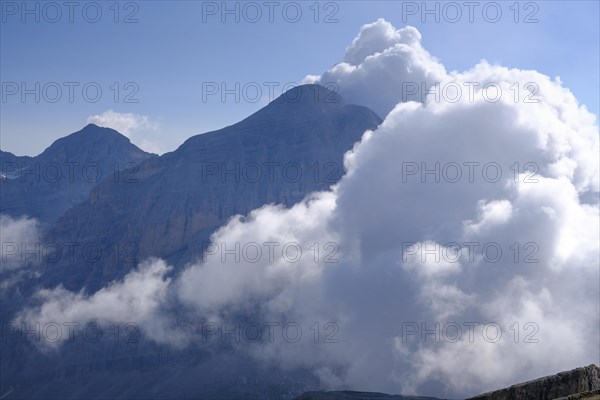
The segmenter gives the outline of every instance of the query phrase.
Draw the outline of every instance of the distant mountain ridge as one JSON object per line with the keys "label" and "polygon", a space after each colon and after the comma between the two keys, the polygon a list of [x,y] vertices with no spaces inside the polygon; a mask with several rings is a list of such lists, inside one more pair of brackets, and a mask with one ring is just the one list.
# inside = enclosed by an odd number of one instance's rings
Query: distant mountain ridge
{"label": "distant mountain ridge", "polygon": [[42,223],[53,224],[66,210],[87,199],[91,189],[103,179],[112,179],[119,177],[118,170],[131,167],[157,155],[145,152],[130,142],[128,138],[112,129],[89,124],[81,130],[59,139],[36,157],[19,156],[6,152],[1,153],[0,166],[3,176],[0,185],[2,192],[0,199],[0,213],[18,217],[25,215],[40,219]]}

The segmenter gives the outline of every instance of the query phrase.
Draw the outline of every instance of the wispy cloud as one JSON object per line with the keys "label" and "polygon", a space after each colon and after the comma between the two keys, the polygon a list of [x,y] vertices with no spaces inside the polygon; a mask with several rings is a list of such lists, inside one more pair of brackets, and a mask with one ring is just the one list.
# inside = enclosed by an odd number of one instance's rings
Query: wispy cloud
{"label": "wispy cloud", "polygon": [[159,130],[159,126],[158,122],[152,120],[147,116],[130,113],[122,113],[116,112],[111,109],[106,111],[101,114],[89,116],[87,120],[88,123],[93,123],[99,126],[112,128],[116,130],[129,138],[146,151],[157,153],[161,153],[161,148],[148,136],[155,135]]}

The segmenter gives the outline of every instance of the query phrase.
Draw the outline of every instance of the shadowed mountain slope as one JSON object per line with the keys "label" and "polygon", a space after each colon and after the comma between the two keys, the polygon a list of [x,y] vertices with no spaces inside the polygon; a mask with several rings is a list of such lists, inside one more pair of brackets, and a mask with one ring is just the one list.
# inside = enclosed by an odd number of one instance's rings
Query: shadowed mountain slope
{"label": "shadowed mountain slope", "polygon": [[47,239],[59,243],[74,242],[98,245],[103,255],[110,255],[88,263],[84,255],[77,253],[74,258],[64,258],[47,269],[45,284],[52,285],[63,283],[68,289],[79,289],[84,286],[94,290],[115,279],[121,278],[138,262],[151,256],[164,258],[178,267],[200,256],[212,233],[234,215],[247,213],[266,204],[279,203],[289,206],[301,200],[310,192],[327,189],[344,175],[343,154],[352,148],[366,130],[376,128],[382,120],[368,108],[347,104],[335,93],[317,85],[303,85],[290,90],[253,115],[229,127],[190,138],[175,151],[147,161],[135,168],[122,173],[120,179],[106,179],[93,189],[88,200],[70,210],[59,220]]}

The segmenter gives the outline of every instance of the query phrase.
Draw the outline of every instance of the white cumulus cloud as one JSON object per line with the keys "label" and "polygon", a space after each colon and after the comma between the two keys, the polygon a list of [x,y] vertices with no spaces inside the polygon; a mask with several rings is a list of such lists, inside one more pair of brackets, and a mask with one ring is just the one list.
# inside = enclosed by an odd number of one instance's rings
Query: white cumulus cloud
{"label": "white cumulus cloud", "polygon": [[[341,94],[354,99],[354,75],[359,68],[396,72],[356,90],[356,96],[388,117],[375,132],[368,132],[345,158],[346,174],[331,192],[315,195],[288,210],[268,207],[253,212],[248,220],[234,220],[212,237],[217,242],[245,244],[267,238],[298,242],[305,249],[315,242],[339,242],[338,263],[328,264],[308,259],[291,264],[281,257],[270,263],[225,262],[215,255],[185,271],[181,301],[196,308],[201,315],[219,315],[220,319],[243,311],[273,319],[283,316],[306,325],[318,320],[335,320],[339,325],[340,343],[317,347],[308,340],[299,344],[271,342],[251,351],[257,358],[288,366],[310,366],[328,387],[427,394],[451,397],[465,396],[597,361],[599,252],[598,159],[599,146],[597,121],[560,82],[535,71],[511,69],[482,62],[467,72],[447,74],[417,45],[420,36],[413,27],[396,30],[382,20],[364,27],[348,50],[344,62],[322,76],[338,74]],[[466,88],[460,96],[432,92],[420,102],[404,102],[398,90],[385,95],[382,86],[399,88],[405,79],[427,80],[427,71],[435,71],[440,89],[445,86]],[[430,330],[440,323],[440,334],[406,341],[404,326],[415,323]],[[459,341],[446,340],[443,329],[458,323],[462,330]],[[407,256],[407,244],[421,245],[420,253]],[[492,329],[497,326],[503,335],[497,342]],[[473,342],[469,340],[469,322],[472,327]],[[207,288],[194,294],[192,287]]]}
{"label": "white cumulus cloud", "polygon": [[[446,76],[445,68],[421,46],[421,34],[416,28],[409,26],[396,30],[389,22],[379,18],[376,22],[364,25],[358,35],[347,49],[342,62],[338,63],[319,77],[310,75],[305,78],[305,82],[319,82],[324,85],[333,85],[346,100],[353,103],[367,106],[384,118],[399,101],[419,100],[432,84],[443,80]],[[415,84],[422,92],[414,93]]]}

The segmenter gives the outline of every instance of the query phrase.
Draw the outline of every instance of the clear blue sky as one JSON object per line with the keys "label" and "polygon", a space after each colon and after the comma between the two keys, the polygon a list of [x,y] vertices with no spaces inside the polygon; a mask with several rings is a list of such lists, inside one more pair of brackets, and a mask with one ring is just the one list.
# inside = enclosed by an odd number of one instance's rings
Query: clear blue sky
{"label": "clear blue sky", "polygon": [[[466,70],[482,59],[524,69],[535,69],[552,77],[559,76],[581,102],[597,115],[599,104],[599,1],[553,1],[519,2],[518,24],[514,22],[515,1],[499,1],[503,14],[498,23],[486,22],[482,10],[487,1],[474,10],[474,22],[469,22],[468,9],[462,7],[463,16],[455,24],[445,19],[455,18],[453,9],[440,10],[440,23],[431,14],[423,24],[419,9],[416,15],[407,15],[407,2],[393,1],[355,1],[321,2],[315,7],[315,1],[283,2],[273,7],[273,23],[269,21],[269,5],[259,0],[263,15],[254,24],[255,10],[240,3],[239,23],[233,15],[227,15],[225,23],[221,22],[222,2],[182,1],[147,1],[125,2],[99,1],[91,5],[82,1],[73,9],[73,23],[66,6],[61,6],[60,18],[55,8],[33,1],[26,2],[29,9],[39,8],[39,22],[34,13],[23,15],[22,2],[2,1],[0,76],[3,86],[0,122],[0,148],[21,155],[36,155],[56,139],[84,127],[89,116],[108,111],[139,114],[158,124],[158,129],[140,129],[132,139],[136,145],[143,134],[162,151],[172,151],[188,137],[234,123],[262,107],[266,102],[235,101],[232,95],[223,103],[218,95],[202,100],[203,82],[226,82],[230,86],[255,82],[267,92],[266,82],[299,82],[306,74],[319,74],[341,60],[344,52],[362,25],[383,17],[398,27],[413,25],[422,32],[424,47],[450,70]],[[37,104],[33,94],[21,101],[20,93],[8,95],[12,82],[34,88],[36,82],[47,89]],[[88,82],[96,82],[104,92],[98,102],[85,101],[81,88]],[[134,82],[139,90],[133,97],[138,103],[124,103],[125,97],[134,87],[123,88],[127,82]],[[46,100],[57,97],[50,81],[62,86],[62,94],[54,104]],[[77,82],[72,103],[65,82]],[[299,4],[303,15],[294,24],[295,4]],[[114,97],[114,81],[121,85],[116,103]],[[97,8],[103,12],[98,22],[92,24]],[[530,13],[539,22],[523,23]],[[216,15],[203,14],[213,6],[217,6]],[[123,23],[127,16],[139,22]],[[323,23],[327,16],[337,22]],[[235,2],[228,2],[228,7],[235,8]],[[315,9],[320,11],[315,24]],[[92,86],[87,94],[94,97]],[[493,8],[487,16],[494,17]]]}

